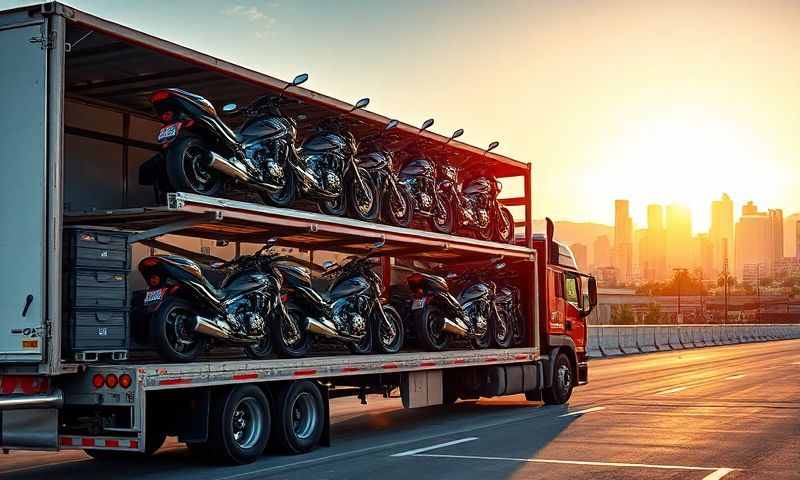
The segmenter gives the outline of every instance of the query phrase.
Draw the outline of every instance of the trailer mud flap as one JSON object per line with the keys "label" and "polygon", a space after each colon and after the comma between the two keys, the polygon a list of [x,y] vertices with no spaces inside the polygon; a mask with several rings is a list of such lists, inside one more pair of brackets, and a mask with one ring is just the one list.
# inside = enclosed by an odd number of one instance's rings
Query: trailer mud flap
{"label": "trailer mud flap", "polygon": [[28,409],[26,410],[14,410],[0,411],[0,448],[30,449],[43,450],[58,450],[58,423],[59,413],[58,409]]}

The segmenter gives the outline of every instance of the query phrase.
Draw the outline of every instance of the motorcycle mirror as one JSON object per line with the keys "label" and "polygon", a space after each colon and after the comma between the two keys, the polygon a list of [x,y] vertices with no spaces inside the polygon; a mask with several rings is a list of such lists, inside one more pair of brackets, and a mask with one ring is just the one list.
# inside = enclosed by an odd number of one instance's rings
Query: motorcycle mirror
{"label": "motorcycle mirror", "polygon": [[506,263],[504,262],[500,262],[495,265],[495,268],[498,270],[500,270],[506,267]]}
{"label": "motorcycle mirror", "polygon": [[225,247],[229,245],[229,241],[225,240],[217,240],[216,242],[216,246],[219,247]]}
{"label": "motorcycle mirror", "polygon": [[365,97],[357,101],[351,110],[352,111],[362,109],[369,105],[370,99]]}
{"label": "motorcycle mirror", "polygon": [[222,109],[223,114],[230,115],[231,115],[238,112],[238,105],[235,103],[230,103],[223,106]]}
{"label": "motorcycle mirror", "polygon": [[457,277],[457,274],[450,272],[451,273],[447,273],[446,278],[448,279],[452,279]]}
{"label": "motorcycle mirror", "polygon": [[384,131],[387,131],[396,127],[399,123],[399,121],[395,119],[391,119],[386,125],[384,128]]}
{"label": "motorcycle mirror", "polygon": [[323,268],[327,270],[328,270],[334,267],[335,266],[335,262],[331,261],[326,261],[324,262],[323,263]]}
{"label": "motorcycle mirror", "polygon": [[300,85],[308,80],[309,76],[306,72],[301,74],[297,75],[287,87],[290,86],[296,86]]}
{"label": "motorcycle mirror", "polygon": [[378,248],[382,248],[385,244],[385,240],[381,240],[373,243],[373,248],[378,249]]}
{"label": "motorcycle mirror", "polygon": [[464,134],[464,130],[460,128],[453,132],[448,141],[448,143],[453,140],[463,135]]}
{"label": "motorcycle mirror", "polygon": [[488,147],[485,151],[485,153],[487,153],[495,149],[499,146],[499,142],[498,141],[494,141],[490,143]]}
{"label": "motorcycle mirror", "polygon": [[428,118],[430,119],[425,120],[419,130],[420,133],[426,130],[431,127],[434,123],[434,119],[432,118]]}
{"label": "motorcycle mirror", "polygon": [[267,239],[265,243],[267,245],[273,245],[277,243],[278,242],[278,238],[276,237],[271,237]]}

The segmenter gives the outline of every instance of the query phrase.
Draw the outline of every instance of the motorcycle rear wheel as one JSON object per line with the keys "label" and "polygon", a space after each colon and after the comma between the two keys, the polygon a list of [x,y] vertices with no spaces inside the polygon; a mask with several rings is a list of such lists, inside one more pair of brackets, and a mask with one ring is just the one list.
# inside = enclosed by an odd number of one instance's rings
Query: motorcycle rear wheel
{"label": "motorcycle rear wheel", "polygon": [[406,228],[410,226],[413,220],[414,213],[413,198],[411,194],[404,188],[400,185],[397,185],[397,189],[400,195],[398,197],[391,188],[387,189],[388,194],[383,206],[384,214],[389,223],[396,226]]}
{"label": "motorcycle rear wheel", "polygon": [[420,311],[413,312],[416,338],[420,347],[427,351],[441,351],[447,348],[449,341],[449,334],[443,330],[445,315],[438,306],[428,304]]}
{"label": "motorcycle rear wheel", "polygon": [[311,348],[312,343],[312,339],[305,326],[303,311],[297,306],[293,304],[286,304],[286,309],[287,313],[294,321],[298,327],[299,331],[299,337],[293,341],[289,338],[290,326],[285,322],[289,321],[281,315],[275,315],[275,322],[271,329],[273,340],[273,346],[280,356],[291,358],[297,358],[305,356]]}
{"label": "motorcycle rear wheel", "polygon": [[151,339],[159,354],[165,359],[172,362],[192,362],[204,351],[206,344],[206,339],[193,331],[193,325],[192,318],[197,314],[190,303],[180,298],[170,297],[164,301],[150,320],[151,324]]}
{"label": "motorcycle rear wheel", "polygon": [[210,168],[211,152],[203,140],[195,136],[185,136],[175,141],[167,150],[165,157],[167,178],[172,187],[177,191],[210,196],[214,196],[222,192],[224,184],[224,177],[217,171]]}
{"label": "motorcycle rear wheel", "polygon": [[354,174],[350,180],[348,188],[348,199],[350,213],[353,218],[364,221],[371,222],[377,221],[381,210],[381,196],[374,178],[362,167],[358,167],[358,174],[361,179],[360,183]]}

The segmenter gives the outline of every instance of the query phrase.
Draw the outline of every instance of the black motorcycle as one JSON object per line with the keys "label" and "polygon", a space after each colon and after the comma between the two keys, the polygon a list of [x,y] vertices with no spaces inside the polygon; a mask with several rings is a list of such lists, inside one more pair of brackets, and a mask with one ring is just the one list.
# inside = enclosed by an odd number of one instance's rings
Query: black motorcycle
{"label": "black motorcycle", "polygon": [[402,227],[409,227],[412,223],[414,212],[414,201],[408,190],[401,185],[393,165],[394,157],[392,152],[383,147],[384,134],[399,124],[397,120],[390,120],[381,132],[376,137],[362,140],[361,144],[366,146],[358,157],[358,164],[365,169],[374,179],[379,191],[384,192],[381,201],[382,207],[381,218],[383,222]]}
{"label": "black motorcycle", "polygon": [[360,257],[352,257],[343,266],[327,262],[322,276],[333,279],[326,293],[320,294],[312,287],[310,275],[306,278],[294,277],[285,284],[290,300],[286,304],[288,315],[274,330],[275,347],[283,355],[291,357],[302,357],[311,349],[312,334],[344,342],[353,353],[364,354],[372,352],[375,348],[382,353],[396,353],[401,349],[404,339],[404,328],[402,318],[391,305],[383,304],[381,297],[383,290],[381,278],[374,270],[374,260],[368,255]]}
{"label": "black motorcycle", "polygon": [[[166,149],[140,167],[139,183],[145,185],[153,185],[158,199],[166,191],[181,191],[212,196],[220,194],[229,182],[238,183],[255,190],[266,200],[285,207],[288,186],[284,169],[287,157],[293,151],[297,130],[294,121],[281,115],[277,107],[276,97],[268,96],[258,99],[244,111],[250,118],[235,132],[220,118],[211,102],[201,96],[175,88],[157,91],[149,98],[163,125],[156,139]],[[299,85],[308,79],[307,73],[298,76],[283,89]],[[222,113],[233,113],[238,110],[236,104],[227,104]]]}
{"label": "black motorcycle", "polygon": [[[289,156],[286,171],[292,178],[289,182],[293,188],[287,192],[287,202],[291,203],[297,198],[306,198],[316,202],[320,211],[328,215],[343,216],[349,211],[354,218],[372,222],[377,220],[380,212],[380,193],[374,181],[364,167],[358,165],[356,159],[358,144],[353,134],[344,127],[342,116],[324,120],[315,134],[304,141],[299,149]],[[365,108],[370,100],[365,98],[358,101],[350,111]]]}
{"label": "black motorcycle", "polygon": [[522,298],[521,291],[515,283],[517,276],[510,270],[505,262],[497,262],[495,266],[494,278],[497,286],[495,301],[499,315],[505,317],[503,332],[495,332],[494,336],[497,345],[503,348],[511,346],[522,346],[525,342],[527,333],[522,312]]}
{"label": "black motorcycle", "polygon": [[214,264],[213,268],[227,273],[219,289],[213,286],[196,262],[183,257],[171,255],[147,257],[141,261],[138,267],[148,286],[142,308],[149,322],[151,339],[161,356],[170,361],[188,362],[194,360],[212,343],[243,345],[247,355],[253,358],[267,358],[272,352],[269,322],[272,316],[286,316],[281,297],[283,268],[276,263],[277,255],[267,253],[272,241],[253,255],[242,256],[229,262]]}
{"label": "black motorcycle", "polygon": [[[440,182],[437,176],[437,166],[435,162],[425,156],[420,156],[408,162],[402,167],[399,173],[400,184],[408,190],[414,201],[414,214],[429,219],[432,229],[437,232],[450,234],[454,229],[454,219],[453,204],[442,194]],[[450,138],[448,142],[463,134],[463,129],[458,129]],[[432,119],[425,122],[419,132],[426,129],[434,123]]]}
{"label": "black motorcycle", "polygon": [[[492,330],[492,321],[497,312],[492,300],[494,296],[494,285],[488,282],[470,283],[463,288],[457,298],[451,295],[447,280],[441,276],[419,272],[415,272],[407,278],[407,283],[413,297],[411,311],[417,340],[422,348],[431,351],[440,351],[446,349],[451,336],[469,338],[473,347],[480,349],[488,348],[491,342]],[[456,279],[456,274],[448,274],[449,279]]]}

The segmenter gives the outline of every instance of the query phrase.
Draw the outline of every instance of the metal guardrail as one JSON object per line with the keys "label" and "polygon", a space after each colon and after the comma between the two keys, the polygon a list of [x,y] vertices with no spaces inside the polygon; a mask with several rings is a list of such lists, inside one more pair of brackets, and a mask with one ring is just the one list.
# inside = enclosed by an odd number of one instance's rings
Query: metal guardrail
{"label": "metal guardrail", "polygon": [[639,325],[635,326],[613,325],[590,325],[588,333],[588,354],[590,358],[598,358],[648,352],[678,350],[708,346],[725,345],[800,338],[800,324],[718,325],[703,324],[693,325]]}

